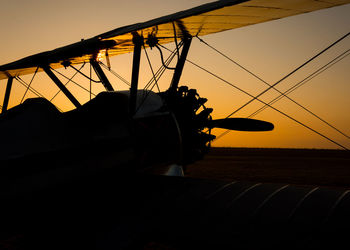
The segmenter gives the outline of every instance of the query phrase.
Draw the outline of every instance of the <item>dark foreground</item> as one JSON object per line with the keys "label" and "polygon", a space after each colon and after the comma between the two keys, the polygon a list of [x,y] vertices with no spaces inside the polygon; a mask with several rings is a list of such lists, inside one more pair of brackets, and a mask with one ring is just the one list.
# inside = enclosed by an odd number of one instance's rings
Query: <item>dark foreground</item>
{"label": "dark foreground", "polygon": [[[118,249],[291,249],[348,249],[350,245],[348,241],[350,230],[350,192],[348,188],[349,172],[347,168],[350,156],[341,151],[311,151],[307,154],[300,150],[214,149],[206,159],[188,168],[187,175],[204,179],[121,173],[118,168],[104,169],[97,166],[99,171],[86,171],[82,168],[58,169],[53,169],[49,172],[33,174],[0,184],[1,189],[0,224],[0,249],[35,249],[39,250],[84,249],[99,249],[103,250]],[[46,182],[63,174],[71,176],[51,184]],[[42,185],[30,185],[35,181],[42,180]],[[74,174],[69,175],[70,170],[75,170]]]}
{"label": "dark foreground", "polygon": [[304,149],[265,149],[243,148],[212,148],[209,154],[202,160],[192,165],[187,168],[186,175],[190,177],[204,178],[231,181],[241,180],[245,181],[264,182],[283,183],[307,185],[318,185],[327,186],[350,187],[350,152],[342,150],[326,150]]}
{"label": "dark foreground", "polygon": [[161,176],[131,176],[109,173],[85,179],[76,183],[66,183],[61,188],[43,189],[29,195],[14,197],[3,197],[1,210],[0,241],[0,249],[35,249],[39,250],[84,249],[99,249],[103,250],[118,249],[282,249],[345,249],[349,247],[348,239],[350,220],[349,214],[350,206],[350,193],[345,189],[339,188],[333,189],[311,186],[300,186],[272,183],[261,183],[242,181],[233,182]]}

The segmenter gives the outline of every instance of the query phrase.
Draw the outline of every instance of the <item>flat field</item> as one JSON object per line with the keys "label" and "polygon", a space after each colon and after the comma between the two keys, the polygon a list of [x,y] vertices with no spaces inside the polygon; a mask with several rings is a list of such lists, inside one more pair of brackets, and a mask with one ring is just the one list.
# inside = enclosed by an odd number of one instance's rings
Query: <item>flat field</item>
{"label": "flat field", "polygon": [[214,179],[230,181],[246,181],[263,182],[284,183],[306,185],[314,185],[344,187],[350,187],[350,152],[342,150],[299,149],[274,149],[252,148],[212,148],[210,152],[201,160],[187,167],[185,175],[189,177]]}

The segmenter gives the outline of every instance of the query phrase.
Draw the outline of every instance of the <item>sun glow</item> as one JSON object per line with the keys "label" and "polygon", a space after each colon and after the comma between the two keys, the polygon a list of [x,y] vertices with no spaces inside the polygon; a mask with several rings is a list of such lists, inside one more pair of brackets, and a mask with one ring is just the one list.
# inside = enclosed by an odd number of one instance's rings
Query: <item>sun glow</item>
{"label": "sun glow", "polygon": [[100,50],[96,57],[96,60],[100,62],[105,58],[106,58],[106,55],[107,51],[105,48],[104,50]]}
{"label": "sun glow", "polygon": [[[348,32],[350,4],[320,11],[206,36],[201,38],[269,83],[273,84],[320,51]],[[164,15],[164,13],[171,13],[210,1],[151,1],[160,7],[147,11],[143,8],[133,8],[130,6],[140,6],[140,2],[131,0],[124,6],[117,1],[99,1],[99,6],[110,6],[97,18],[86,19],[79,14],[92,13],[96,6],[85,4],[77,9],[67,8],[69,0],[63,0],[67,5],[62,4],[60,12],[56,9],[55,13],[68,13],[65,19],[60,15],[42,16],[51,12],[43,10],[42,1],[30,1],[38,3],[32,11],[38,11],[38,16],[17,7],[14,0],[7,3],[7,10],[0,15],[6,36],[2,37],[0,48],[1,52],[0,65],[10,62],[28,55],[55,48],[79,40],[83,37],[91,37],[104,31]],[[349,126],[350,118],[345,109],[350,106],[349,91],[349,56],[292,93],[289,97],[302,104],[346,134],[350,134]],[[254,118],[275,123],[275,130],[271,132],[232,132],[212,144],[216,146],[257,147],[287,147],[332,148],[337,147],[318,135],[302,127],[273,110],[267,109]],[[223,118],[252,99],[231,86],[187,62],[179,84],[197,89],[200,96],[208,99],[206,106],[214,109],[213,119]],[[255,96],[268,87],[194,38],[189,52],[188,59]],[[130,88],[125,82],[131,79],[132,52],[113,57],[117,52],[114,48],[99,50],[95,56],[96,60],[116,72],[126,80],[122,81],[106,69],[105,73],[116,90],[125,90]],[[328,132],[329,128],[284,98],[273,106],[276,108],[323,133],[350,148],[350,140],[335,131]],[[349,48],[349,37],[316,60],[277,86],[279,90],[283,92]],[[92,82],[87,78],[78,74],[70,81],[56,72],[58,77],[83,104],[90,99],[90,83],[92,93],[96,94],[105,90],[102,84]],[[153,67],[151,71],[144,51],[141,55],[141,62],[139,88],[144,87],[153,76],[152,71],[161,66],[158,50],[146,50]],[[53,82],[44,73],[39,72],[30,86],[43,94],[49,99],[53,98],[59,90]],[[8,107],[12,107],[20,102],[26,92],[25,99],[37,96],[16,80],[13,85]],[[233,116],[236,117],[247,117],[261,107],[262,103],[256,100]],[[60,91],[52,101],[65,111],[75,108]],[[158,82],[161,91],[168,89],[173,73],[166,70],[164,75]],[[82,72],[93,79],[98,80],[94,72],[87,66],[92,56],[88,55],[80,61],[87,63]],[[274,89],[258,98],[267,103],[279,95]],[[6,86],[6,80],[0,80],[0,106],[4,97]],[[77,72],[68,68],[57,69],[70,78]],[[43,20],[51,20],[49,25],[42,25],[36,30],[37,24]],[[26,46],[23,46],[23,39],[18,39],[18,33],[26,36]],[[21,77],[29,85],[32,75]],[[225,131],[217,130],[213,134],[219,135]],[[11,22],[11,20],[27,20],[20,22]],[[175,59],[170,66],[177,65]],[[122,38],[116,43],[123,44]],[[38,42],[37,36],[44,38]],[[119,16],[114,15],[117,8]],[[174,49],[173,44],[166,47]],[[74,65],[80,63],[72,61]]]}

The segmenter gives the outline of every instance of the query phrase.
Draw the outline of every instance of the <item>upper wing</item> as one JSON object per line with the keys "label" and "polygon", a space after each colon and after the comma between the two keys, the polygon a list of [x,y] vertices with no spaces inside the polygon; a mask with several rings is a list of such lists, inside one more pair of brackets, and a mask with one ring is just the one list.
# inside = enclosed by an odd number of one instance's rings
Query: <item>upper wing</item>
{"label": "upper wing", "polygon": [[194,36],[201,36],[254,24],[265,22],[299,14],[350,3],[350,0],[329,0],[325,1],[311,0],[223,0],[202,5],[197,7],[145,22],[119,28],[80,42],[53,50],[30,56],[6,65],[0,66],[0,80],[20,75],[34,73],[37,67],[48,64],[53,68],[58,68],[63,67],[61,62],[69,61],[73,64],[77,64],[89,61],[93,57],[107,49],[109,56],[119,55],[133,51],[133,36],[137,33],[146,38],[151,34],[156,36],[161,44],[168,43],[174,40],[174,36],[182,37],[187,35]]}

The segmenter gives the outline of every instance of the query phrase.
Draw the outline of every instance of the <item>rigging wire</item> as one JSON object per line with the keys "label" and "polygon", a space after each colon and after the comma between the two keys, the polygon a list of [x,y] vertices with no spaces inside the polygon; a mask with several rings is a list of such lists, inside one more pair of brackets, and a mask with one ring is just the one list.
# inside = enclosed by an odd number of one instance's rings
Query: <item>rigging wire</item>
{"label": "rigging wire", "polygon": [[109,67],[102,62],[99,63],[103,66],[103,67],[109,71],[115,76],[123,82],[130,87],[131,85],[131,83],[116,72],[111,68],[107,68]]}
{"label": "rigging wire", "polygon": [[[251,71],[223,53],[209,44],[205,41],[197,36],[196,36],[199,41],[203,43],[210,48],[230,61],[262,82],[271,87],[279,93],[280,93],[279,97],[276,98],[268,104],[272,105],[271,104],[275,99],[280,98],[274,102],[276,102],[284,97],[285,97],[292,102],[319,120],[338,132],[343,135],[349,139],[350,139],[350,136],[347,135],[331,124],[319,116],[317,115],[309,109],[294,100],[288,96],[287,97],[288,94],[282,92],[271,85],[260,77],[255,74]],[[257,111],[248,117],[249,118],[250,118],[254,116],[258,113],[267,108],[267,106],[265,105],[258,111]],[[322,68],[327,66],[329,64],[349,51],[348,49],[347,51],[343,53],[324,66]],[[312,73],[315,74],[316,72]]]}
{"label": "rigging wire", "polygon": [[28,83],[28,87],[27,87],[25,92],[20,102],[21,105],[23,101],[29,89],[29,88],[31,85],[39,69],[39,67],[38,65],[31,80],[29,84]]}
{"label": "rigging wire", "polygon": [[[147,89],[152,85],[152,83],[155,79],[152,77],[146,85],[144,89],[144,90],[148,90],[145,97],[144,97],[136,111],[136,114],[149,95],[150,91],[152,91],[155,85],[154,83],[150,90]],[[166,69],[166,66],[165,68],[163,64],[157,71],[155,74],[156,79],[159,80],[162,76],[164,73]],[[165,64],[168,65],[169,65],[175,56],[176,55],[175,51],[177,50],[172,51],[170,50],[171,53],[167,59],[166,58]],[[182,43],[180,43],[180,46],[182,46]]]}
{"label": "rigging wire", "polygon": [[187,58],[186,61],[193,65],[209,74],[223,82],[234,88],[251,97],[252,97],[263,104],[267,105],[272,109],[276,111],[286,117],[313,132],[317,134],[331,142],[342,148],[346,150],[350,150],[349,149],[339,143],[335,141],[323,134],[313,129],[309,126],[301,122],[280,110],[259,99],[258,97],[254,97],[253,95],[242,89],[233,84],[214,73],[191,61]]}
{"label": "rigging wire", "polygon": [[159,50],[161,58],[162,63],[164,67],[170,70],[175,70],[175,68],[174,67],[170,67],[165,64],[162,50],[160,49],[158,45],[155,45],[155,47]]}
{"label": "rigging wire", "polygon": [[155,75],[151,62],[145,47],[143,43],[143,46],[144,50],[149,66],[153,76],[153,80],[154,80],[156,87],[157,85],[158,92],[160,92],[160,91],[157,79],[155,76]]}
{"label": "rigging wire", "polygon": [[[30,91],[34,94],[39,97],[47,99],[42,94],[33,88],[28,85],[22,78],[19,77],[21,76],[18,76],[14,78],[16,79],[16,80],[25,87],[27,87],[29,90]],[[62,111],[59,107],[56,107],[61,113]]]}
{"label": "rigging wire", "polygon": [[[158,70],[156,73],[157,80],[159,80],[162,76],[166,70],[167,68],[162,65]],[[174,58],[177,53],[176,54],[175,49],[168,57],[165,62],[166,67],[167,66],[170,65],[170,64]],[[147,85],[148,85],[147,89],[151,86],[152,82],[154,82],[153,78],[152,80],[151,78],[149,82]],[[150,91],[152,91],[155,85],[155,82],[150,89]],[[181,45],[182,47],[182,44]]]}
{"label": "rigging wire", "polygon": [[[166,60],[162,66],[163,67],[160,67],[156,73],[156,77],[159,73],[161,75],[157,78],[159,79],[163,74],[167,68],[166,66],[170,65],[170,64],[177,53],[176,52],[183,46],[183,42],[182,41],[179,43],[179,47],[178,47],[174,50],[173,51],[169,50],[171,53]],[[145,87],[145,89],[148,89],[151,85],[153,82],[153,77],[147,84]],[[163,48],[168,49],[165,46],[161,45],[159,45]],[[154,87],[150,88],[153,89],[153,88]]]}
{"label": "rigging wire", "polygon": [[283,77],[274,84],[257,95],[255,96],[249,101],[234,111],[225,118],[228,118],[230,117],[248,105],[262,95],[289,77],[302,68],[321,55],[325,52],[350,35],[350,32],[349,32],[324,49],[298,67],[296,68],[285,76]]}
{"label": "rigging wire", "polygon": [[[162,65],[157,71],[155,74],[156,78],[157,79],[159,80],[160,78],[164,73],[166,69],[163,64]],[[175,50],[173,51],[171,51],[171,53],[168,57],[165,62],[165,65],[169,65],[175,56]],[[144,89],[147,90],[151,87],[150,91],[151,90],[154,88],[155,84],[151,85],[154,81],[154,78],[152,77],[145,86]],[[152,85],[152,88],[151,86]]]}
{"label": "rigging wire", "polygon": [[[70,80],[65,84],[68,84],[70,82],[74,83],[76,85],[87,92],[91,92],[90,91],[81,85],[74,81],[70,78],[69,78],[63,74],[56,70],[52,68],[51,69],[60,75],[68,80]],[[92,93],[93,96],[96,96],[96,94]]]}
{"label": "rigging wire", "polygon": [[[96,83],[101,83],[101,81],[98,81],[93,79],[82,72],[80,72],[82,71],[76,68],[72,65],[68,65],[80,74],[91,81],[95,82]],[[85,62],[84,63],[85,65]]]}
{"label": "rigging wire", "polygon": [[[296,84],[284,92],[283,91],[283,96],[282,94],[278,96],[269,102],[270,105],[275,103],[282,99],[284,96],[288,95],[311,80],[343,59],[349,55],[350,55],[350,49],[348,49],[348,50],[339,55],[331,61],[326,64],[301,81],[300,81]],[[264,106],[259,109],[247,117],[249,118],[253,117],[267,108],[267,106]],[[329,125],[326,121],[322,121],[325,123],[329,126],[336,130],[340,133],[344,135],[346,137],[350,139],[350,136],[347,135],[340,131],[330,124]]]}
{"label": "rigging wire", "polygon": [[[350,50],[347,50],[317,70],[307,77],[302,80],[292,87],[284,92],[285,96],[291,93],[323,72],[335,64],[343,59],[347,56],[350,55],[350,53],[348,53]],[[265,105],[247,117],[247,118],[251,118],[253,117],[264,110],[284,97],[283,95],[280,95],[268,103],[270,105]],[[344,136],[350,139],[350,137],[332,125],[326,122],[325,123]],[[219,135],[215,140],[217,140],[221,138],[231,132],[230,130],[226,130],[226,131]]]}
{"label": "rigging wire", "polygon": [[253,73],[253,72],[249,70],[245,67],[234,60],[226,55],[222,52],[217,49],[209,44],[201,38],[197,36],[196,37],[197,39],[216,52],[230,61],[248,73],[257,79],[269,86],[271,86],[270,84],[257,75]]}
{"label": "rigging wire", "polygon": [[338,60],[329,65],[313,76],[312,77],[310,76],[304,79],[299,83],[301,84],[296,84],[298,85],[292,87],[291,89],[287,90],[289,92],[285,94],[288,94],[294,91],[298,88],[305,84],[312,79],[332,66],[343,59],[347,56],[350,55],[350,53],[343,55],[341,58],[337,59]]}
{"label": "rigging wire", "polygon": [[[72,81],[72,80],[78,73],[78,71],[76,71],[72,76],[72,77],[68,79],[68,81],[63,85],[66,86],[67,86],[68,83]],[[55,97],[56,99],[56,96],[61,92],[60,88],[56,93],[50,100],[51,103]],[[84,62],[80,69],[81,70],[85,65],[85,64]]]}
{"label": "rigging wire", "polygon": [[21,76],[16,76],[15,79],[21,84],[25,87],[29,89],[29,91],[30,91],[34,94],[39,97],[45,98],[42,94],[30,86],[21,78],[19,77]]}

